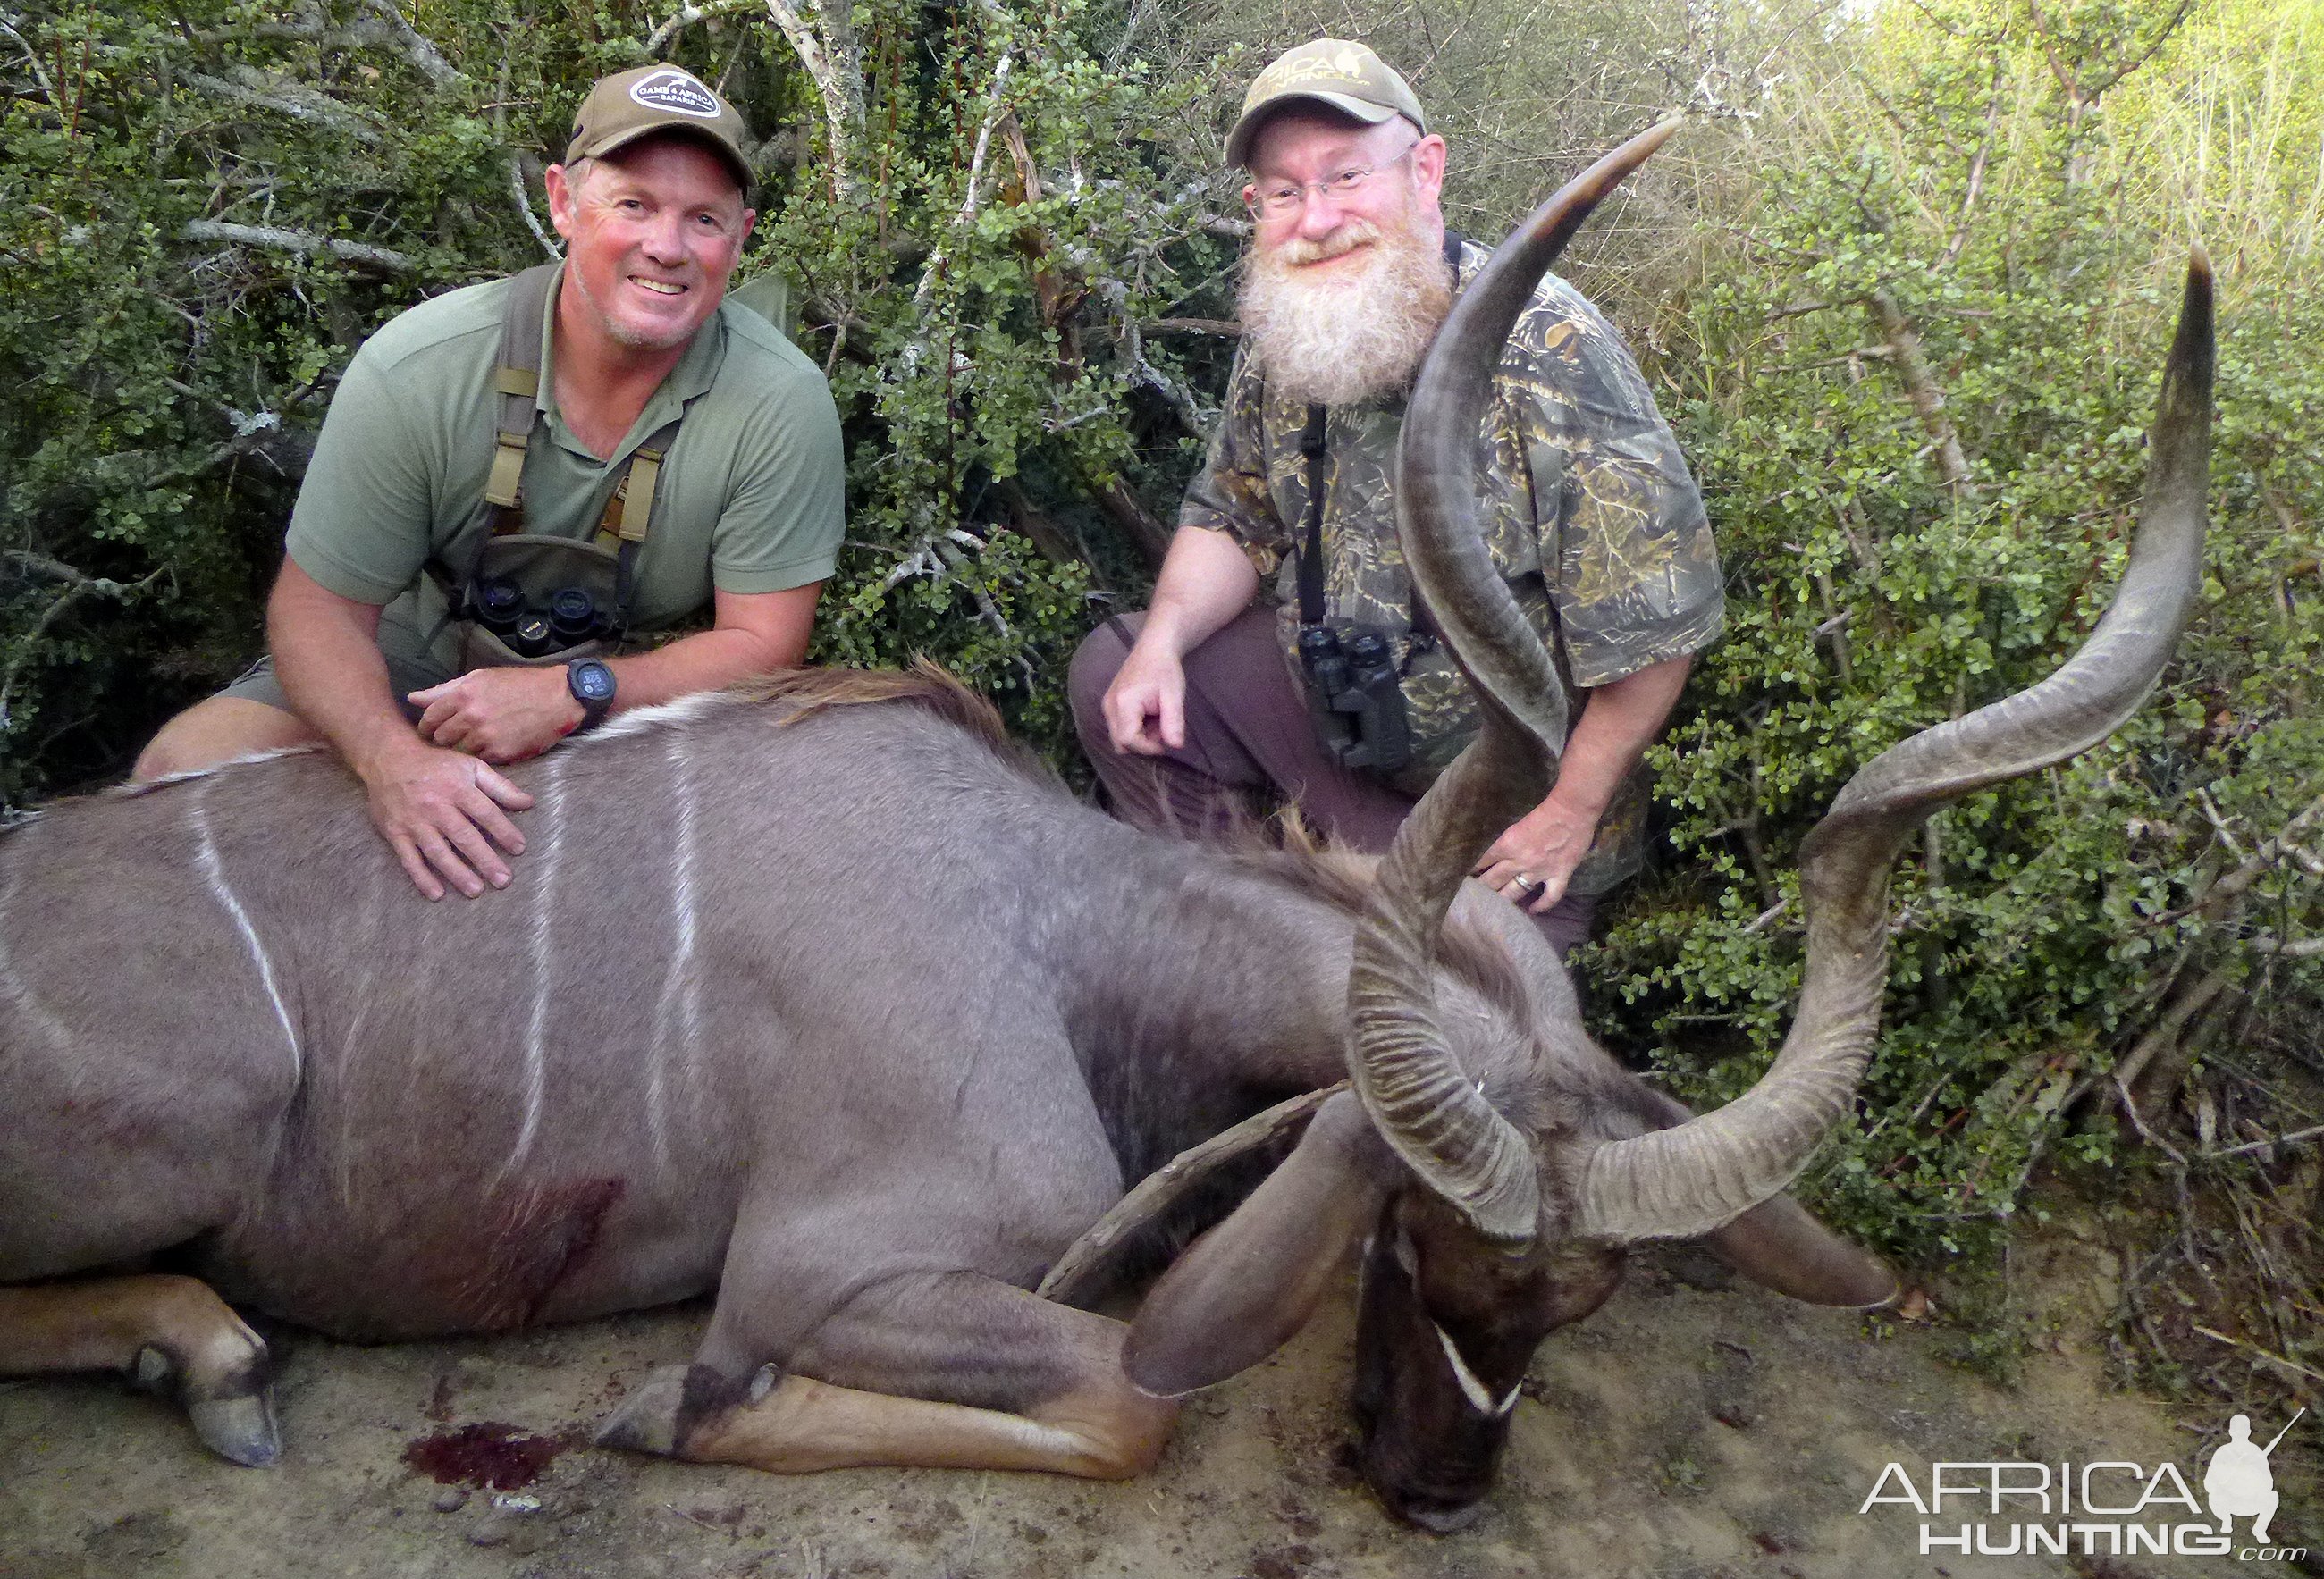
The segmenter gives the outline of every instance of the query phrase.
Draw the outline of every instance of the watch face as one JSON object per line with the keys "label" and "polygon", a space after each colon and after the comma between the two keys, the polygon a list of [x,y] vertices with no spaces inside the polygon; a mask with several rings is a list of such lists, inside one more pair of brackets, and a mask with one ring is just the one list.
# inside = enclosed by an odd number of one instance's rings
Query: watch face
{"label": "watch face", "polygon": [[579,700],[586,703],[610,701],[614,694],[615,684],[612,672],[604,665],[592,662],[577,666],[571,674],[572,688]]}

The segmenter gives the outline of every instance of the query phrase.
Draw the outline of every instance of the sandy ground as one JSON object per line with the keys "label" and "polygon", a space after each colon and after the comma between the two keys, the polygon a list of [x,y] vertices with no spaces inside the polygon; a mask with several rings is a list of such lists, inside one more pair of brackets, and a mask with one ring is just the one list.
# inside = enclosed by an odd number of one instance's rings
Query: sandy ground
{"label": "sandy ground", "polygon": [[[1736,1281],[1699,1252],[1644,1259],[1608,1308],[1544,1345],[1520,1404],[1493,1510],[1471,1530],[1437,1538],[1390,1523],[1349,1468],[1344,1398],[1353,1319],[1344,1299],[1275,1361],[1194,1402],[1158,1473],[1123,1486],[966,1471],[857,1471],[793,1479],[568,1447],[515,1507],[436,1483],[403,1462],[413,1440],[487,1420],[574,1438],[647,1369],[687,1356],[707,1313],[700,1305],[515,1338],[365,1349],[278,1333],[285,1461],[272,1471],[240,1470],[208,1456],[170,1407],[97,1378],[0,1382],[0,1574],[14,1579],[113,1579],[118,1575],[420,1575],[492,1579],[1056,1576],[1192,1574],[1273,1579],[1568,1574],[1600,1579],[1917,1574],[2111,1579],[2227,1572],[2228,1558],[1921,1557],[1910,1508],[1858,1509],[1886,1463],[1897,1461],[1925,1488],[1932,1460],[2176,1460],[2198,1483],[2201,1443],[2156,1403],[2107,1391],[2094,1355],[2057,1341],[2006,1391],[1944,1363],[1942,1334],[1797,1306]],[[2052,1286],[2103,1289],[2105,1266],[2068,1264]]]}

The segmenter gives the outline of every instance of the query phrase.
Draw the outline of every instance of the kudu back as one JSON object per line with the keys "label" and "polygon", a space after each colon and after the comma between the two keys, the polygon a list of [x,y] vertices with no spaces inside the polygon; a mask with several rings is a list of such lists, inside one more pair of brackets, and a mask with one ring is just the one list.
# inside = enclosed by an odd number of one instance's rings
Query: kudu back
{"label": "kudu back", "polygon": [[[1489,702],[1487,724],[1368,882],[1325,859],[1204,848],[1126,829],[1082,805],[1008,746],[981,703],[928,675],[805,675],[633,715],[512,772],[536,798],[517,884],[471,904],[421,901],[368,826],[359,788],[329,757],[302,753],[61,806],[0,840],[0,1373],[111,1367],[178,1388],[205,1440],[233,1459],[263,1464],[279,1451],[262,1345],[219,1296],[346,1337],[402,1338],[560,1322],[718,1290],[696,1360],[641,1384],[603,1429],[608,1445],[786,1471],[889,1463],[1132,1474],[1159,1453],[1178,1395],[1253,1364],[1300,1327],[1352,1253],[1363,1270],[1355,1391],[1368,1475],[1392,1510],[1433,1529],[1463,1523],[1485,1492],[1534,1346],[1606,1299],[1639,1240],[1703,1235],[1749,1275],[1801,1299],[1870,1305],[1894,1287],[1880,1263],[1829,1235],[1781,1193],[1850,1096],[1877,1025],[1889,861],[1916,819],[1944,799],[2087,747],[2126,715],[2165,662],[2195,581],[2209,403],[2208,276],[2198,263],[2167,381],[2145,520],[2123,593],[2085,652],[2043,686],[1899,747],[1866,769],[1810,843],[1808,981],[1797,1027],[1766,1081],[1730,1106],[1696,1119],[1618,1068],[1582,1032],[1570,987],[1529,923],[1461,874],[1554,769],[1548,666],[1465,529],[1467,443],[1508,321],[1580,216],[1660,138],[1630,143],[1544,207],[1463,298],[1425,367],[1405,439],[1406,549],[1418,584]],[[1028,1291],[1139,1172],[1270,1103],[1354,1076],[1249,1199],[1173,1265],[1129,1327]]]}

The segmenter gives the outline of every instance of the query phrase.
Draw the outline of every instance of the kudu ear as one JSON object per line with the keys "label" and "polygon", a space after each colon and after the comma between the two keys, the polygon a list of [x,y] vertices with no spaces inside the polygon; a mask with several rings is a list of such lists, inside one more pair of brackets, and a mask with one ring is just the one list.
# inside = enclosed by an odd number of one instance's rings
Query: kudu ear
{"label": "kudu ear", "polygon": [[1342,1093],[1321,1106],[1296,1150],[1233,1214],[1192,1246],[1159,1281],[1133,1321],[1123,1352],[1124,1369],[1136,1386],[1151,1394],[1172,1397],[1216,1383],[1255,1365],[1287,1341],[1307,1322],[1354,1240],[1372,1227],[1400,1170],[1351,1093]]}
{"label": "kudu ear", "polygon": [[[1702,1242],[1740,1275],[1771,1290],[1811,1304],[1856,1308],[1877,1308],[1895,1299],[1901,1289],[1886,1262],[1833,1234],[1788,1194],[1772,1198],[1705,1236]],[[1693,1116],[1684,1104],[1632,1079],[1628,1109],[1650,1128],[1670,1128]]]}

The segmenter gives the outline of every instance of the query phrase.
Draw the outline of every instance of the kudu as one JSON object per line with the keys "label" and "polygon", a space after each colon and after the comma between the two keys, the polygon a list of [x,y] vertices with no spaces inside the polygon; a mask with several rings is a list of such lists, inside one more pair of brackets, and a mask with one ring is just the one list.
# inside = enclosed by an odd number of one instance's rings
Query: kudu
{"label": "kudu", "polygon": [[[1116,825],[1012,756],[973,699],[925,679],[822,675],[641,712],[513,771],[536,799],[520,885],[469,904],[420,901],[368,825],[358,788],[329,757],[299,754],[60,806],[0,840],[0,1372],[117,1368],[179,1387],[206,1442],[245,1464],[277,1454],[263,1345],[219,1297],[359,1340],[508,1329],[718,1292],[696,1361],[641,1383],[600,1436],[616,1446],[793,1472],[859,1464],[988,1466],[1121,1476],[1154,1462],[1181,1395],[1250,1366],[1297,1331],[1354,1248],[1363,1248],[1356,1397],[1369,1476],[1393,1510],[1435,1529],[1458,1526],[1484,1493],[1534,1347],[1603,1301],[1637,1242],[1703,1235],[1750,1276],[1796,1297],[1847,1306],[1882,1302],[1893,1280],[1781,1194],[1852,1097],[1883,993],[1886,869],[1930,808],[2094,744],[2132,710],[2164,665],[2198,578],[2209,404],[2209,280],[2199,259],[2165,383],[2144,523],[2121,593],[2084,650],[2043,685],[1896,746],[1850,784],[1804,852],[1809,960],[1797,1025],[1760,1085],[1701,1118],[1627,1074],[1588,1039],[1560,966],[1513,907],[1462,877],[1483,843],[1541,794],[1562,729],[1554,675],[1468,530],[1472,442],[1498,349],[1530,288],[1594,202],[1660,140],[1655,133],[1602,161],[1533,217],[1465,294],[1426,362],[1404,438],[1405,541],[1417,584],[1489,702],[1487,724],[1366,885],[1328,861],[1204,848]],[[1284,1162],[1166,1273],[1130,1327],[1027,1291],[1148,1166],[1274,1102],[1351,1070]]]}

